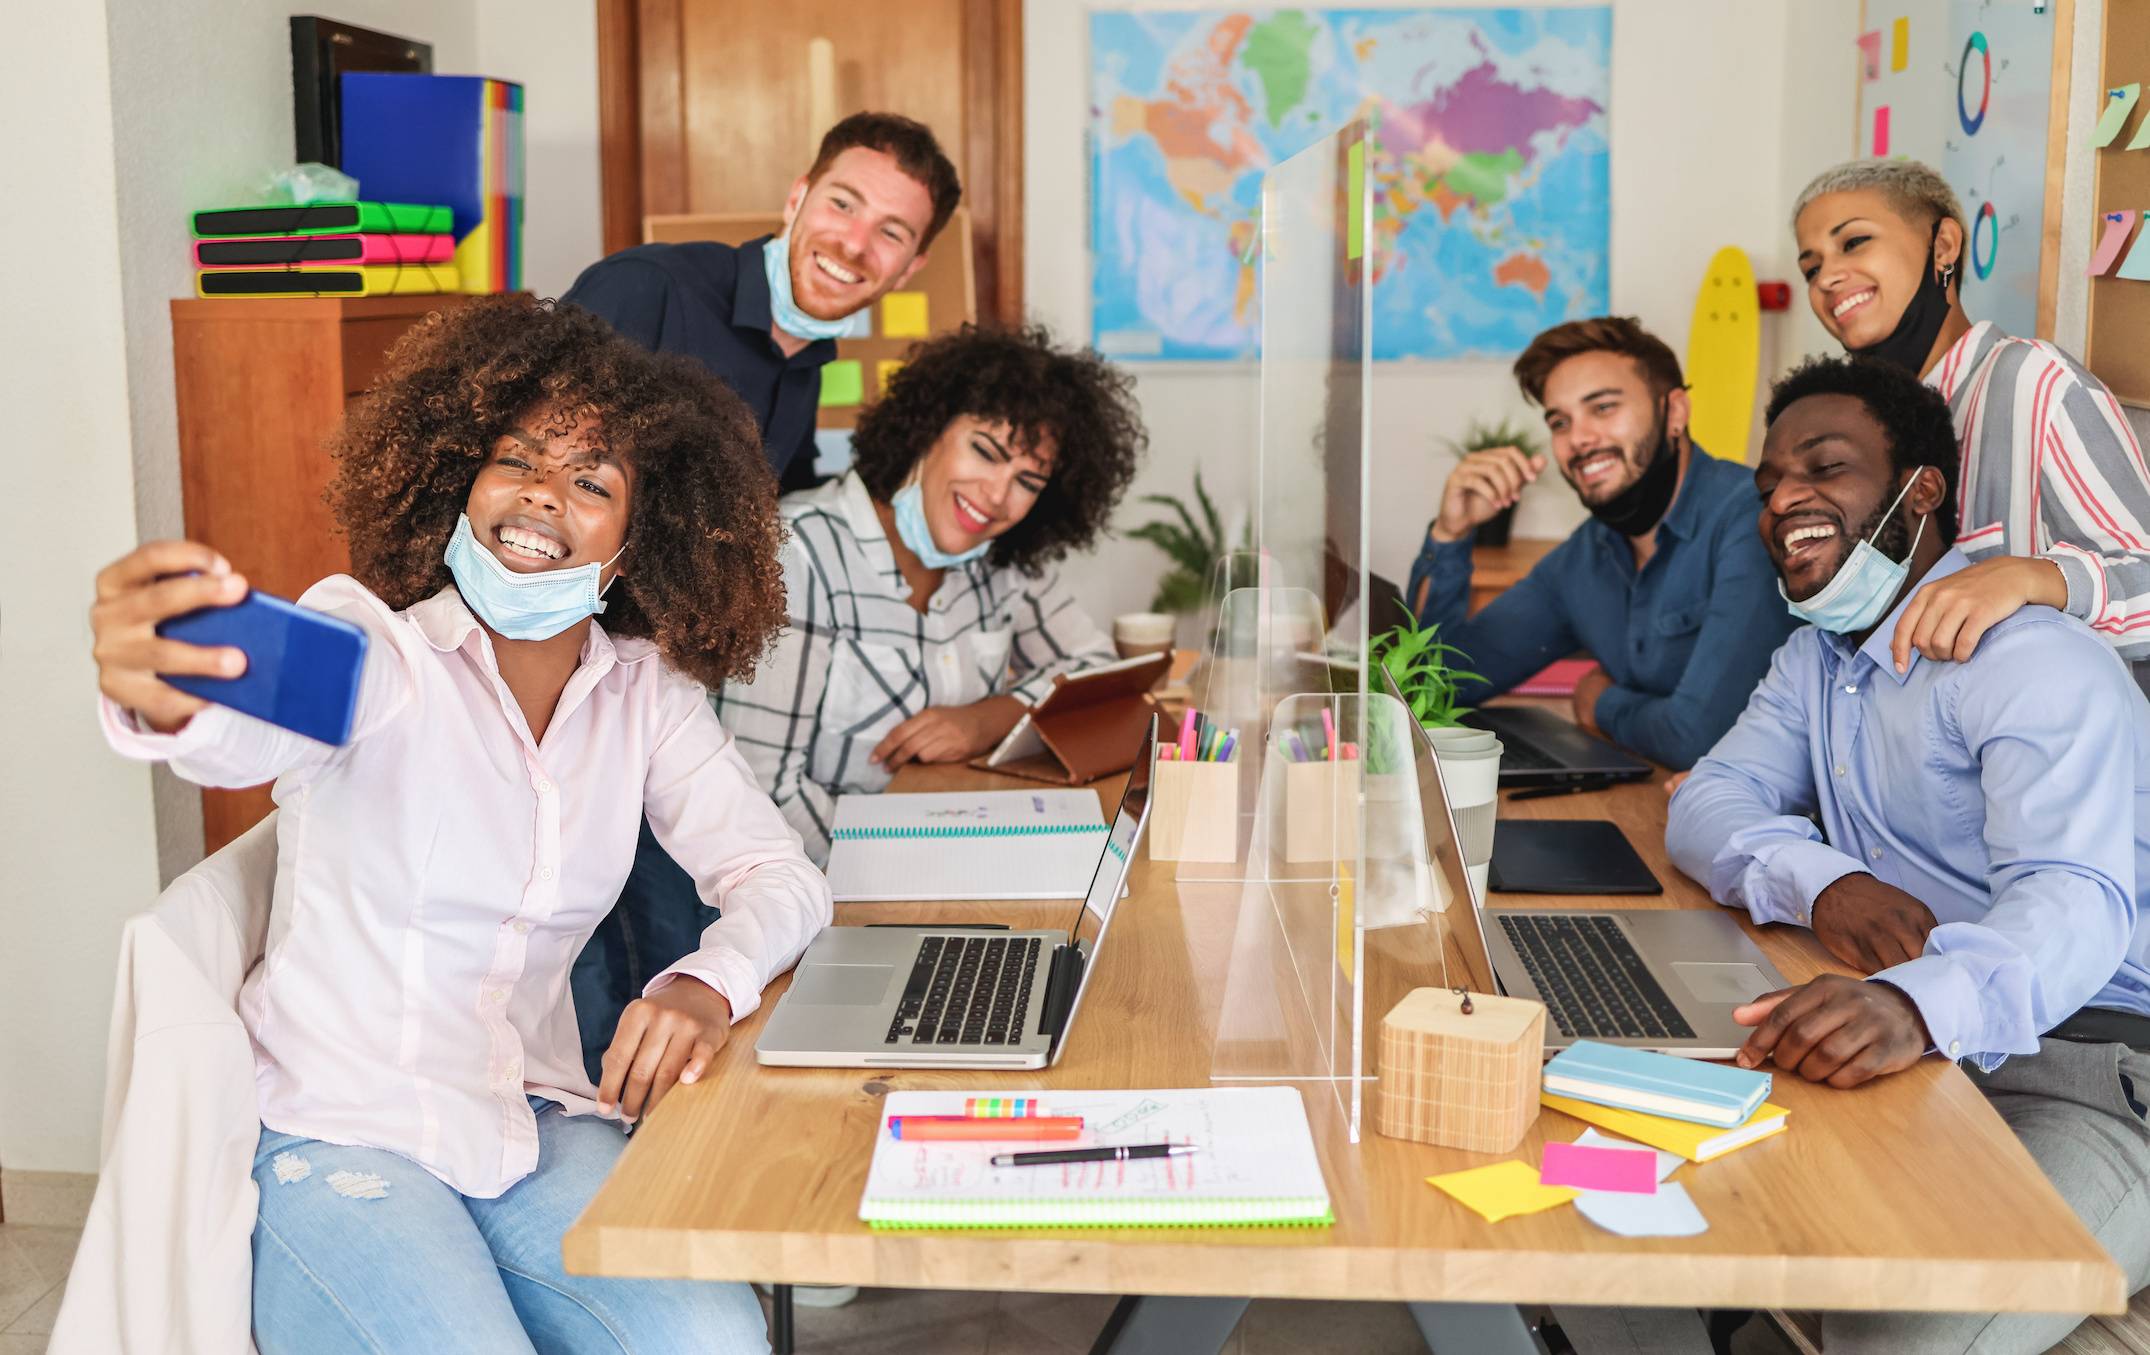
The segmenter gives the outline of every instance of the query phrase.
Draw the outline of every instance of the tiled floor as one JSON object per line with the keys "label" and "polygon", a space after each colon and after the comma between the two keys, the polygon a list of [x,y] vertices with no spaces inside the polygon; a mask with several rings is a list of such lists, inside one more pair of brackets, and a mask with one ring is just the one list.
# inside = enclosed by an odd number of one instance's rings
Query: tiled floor
{"label": "tiled floor", "polygon": [[0,1355],[43,1355],[58,1309],[63,1286],[88,1208],[94,1178],[65,1174],[9,1171],[4,1178],[6,1224],[0,1224]]}

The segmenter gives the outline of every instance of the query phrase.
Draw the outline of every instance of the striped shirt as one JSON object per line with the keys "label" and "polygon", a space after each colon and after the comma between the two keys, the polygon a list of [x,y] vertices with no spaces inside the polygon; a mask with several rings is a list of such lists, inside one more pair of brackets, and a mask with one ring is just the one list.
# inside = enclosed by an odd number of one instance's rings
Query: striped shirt
{"label": "striped shirt", "polygon": [[892,728],[931,707],[963,706],[1003,693],[1034,703],[1050,689],[1052,677],[1115,660],[1112,643],[1050,573],[1036,579],[982,559],[949,568],[925,612],[917,611],[869,494],[855,472],[820,487],[787,495],[779,503],[790,534],[782,555],[790,623],[750,683],[728,685],[716,698],[718,712],[753,770],[817,862],[826,860],[834,799],[838,794],[882,791],[892,774],[867,758]]}
{"label": "striped shirt", "polygon": [[2138,684],[2150,682],[2150,468],[2118,401],[2099,380],[2053,343],[2012,338],[1990,322],[1979,322],[1950,347],[1925,380],[1948,400],[1961,448],[1958,547],[1975,561],[1999,554],[2040,556],[2058,565],[2067,583],[2066,612],[2082,619],[2136,669]]}

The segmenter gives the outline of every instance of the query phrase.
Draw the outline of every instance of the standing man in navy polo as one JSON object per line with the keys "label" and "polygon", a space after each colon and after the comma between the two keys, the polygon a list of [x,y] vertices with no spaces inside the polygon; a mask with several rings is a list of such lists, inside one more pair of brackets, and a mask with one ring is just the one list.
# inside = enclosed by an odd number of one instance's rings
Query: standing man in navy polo
{"label": "standing man in navy polo", "polygon": [[836,354],[834,339],[848,332],[854,316],[914,277],[961,198],[958,175],[928,127],[895,114],[858,113],[838,122],[824,137],[812,166],[792,186],[784,208],[784,234],[732,246],[709,242],[638,245],[588,267],[561,301],[596,311],[622,334],[654,350],[692,356],[733,387],[758,416],[770,465],[786,488],[810,482],[821,370]]}
{"label": "standing man in navy polo", "polygon": [[[561,300],[601,314],[620,333],[654,350],[690,355],[730,385],[756,413],[771,468],[785,489],[813,484],[814,440],[822,367],[836,356],[835,338],[849,331],[852,317],[913,278],[962,196],[957,172],[927,126],[891,113],[858,113],[839,122],[825,134],[813,164],[792,186],[784,207],[784,233],[734,246],[708,242],[636,245],[590,266]],[[662,851],[644,822],[632,871],[615,908],[593,936],[573,970],[572,988],[591,1077],[625,1006],[674,960],[695,948],[714,915],[702,906],[690,877]]]}

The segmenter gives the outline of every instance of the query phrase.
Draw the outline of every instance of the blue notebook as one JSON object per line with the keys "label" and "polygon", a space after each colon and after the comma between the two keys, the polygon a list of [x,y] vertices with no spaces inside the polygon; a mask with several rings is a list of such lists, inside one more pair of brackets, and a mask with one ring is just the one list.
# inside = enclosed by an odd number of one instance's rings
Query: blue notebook
{"label": "blue notebook", "polygon": [[1773,1084],[1770,1073],[1588,1041],[1578,1041],[1546,1063],[1543,1078],[1545,1092],[1578,1100],[1704,1124],[1728,1127],[1743,1124],[1766,1098]]}

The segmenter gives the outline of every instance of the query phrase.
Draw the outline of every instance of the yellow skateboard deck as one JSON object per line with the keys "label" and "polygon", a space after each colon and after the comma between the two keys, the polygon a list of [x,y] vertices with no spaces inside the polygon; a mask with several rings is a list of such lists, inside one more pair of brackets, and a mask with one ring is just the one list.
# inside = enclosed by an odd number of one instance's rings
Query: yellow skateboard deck
{"label": "yellow skateboard deck", "polygon": [[1695,302],[1684,365],[1692,409],[1690,429],[1694,441],[1712,456],[1743,463],[1747,460],[1759,369],[1760,336],[1759,305],[1754,271],[1746,253],[1734,245],[1720,249],[1709,263]]}

